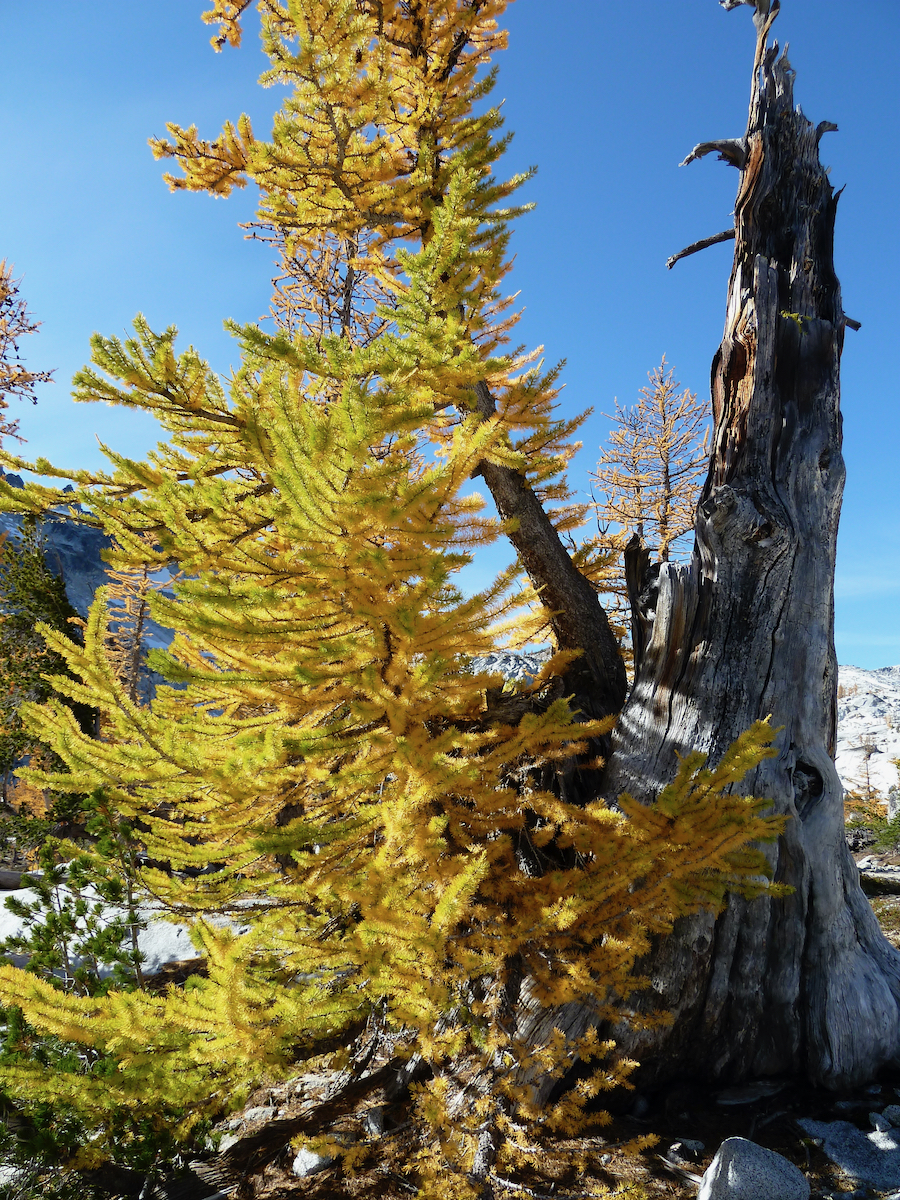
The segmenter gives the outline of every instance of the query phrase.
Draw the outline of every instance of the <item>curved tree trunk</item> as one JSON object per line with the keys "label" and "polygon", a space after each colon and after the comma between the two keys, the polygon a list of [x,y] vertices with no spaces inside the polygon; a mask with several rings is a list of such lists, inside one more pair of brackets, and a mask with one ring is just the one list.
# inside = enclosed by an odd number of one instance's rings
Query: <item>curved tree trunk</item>
{"label": "curved tree trunk", "polygon": [[[589,718],[600,719],[620,712],[627,696],[627,675],[618,642],[594,587],[576,567],[545,509],[523,474],[508,467],[482,461],[477,472],[484,478],[501,518],[512,523],[507,534],[535,589],[540,592],[543,604],[549,612],[549,622],[558,650],[579,649],[582,655],[572,663],[563,678],[566,693],[573,697],[574,706]],[[485,382],[476,387],[475,409],[486,420],[496,414],[496,404]],[[609,738],[598,739],[599,748],[605,756],[609,751]],[[595,772],[584,770],[584,775],[594,778]]]}
{"label": "curved tree trunk", "polygon": [[[839,404],[839,365],[846,323],[831,254],[836,200],[819,160],[818,142],[830,123],[814,128],[793,103],[793,71],[766,39],[778,6],[756,0],[757,52],[747,135],[723,156],[742,170],[735,212],[736,242],[724,337],[711,369],[715,432],[710,471],[697,512],[695,554],[687,567],[664,563],[645,573],[638,605],[643,651],[634,688],[618,725],[604,790],[649,798],[675,774],[677,754],[700,748],[715,761],[738,734],[769,713],[779,732],[777,758],[766,760],[748,781],[749,791],[772,798],[776,811],[792,818],[771,855],[776,879],[796,889],[787,899],[746,901],[733,897],[722,917],[684,921],[643,967],[653,986],[641,1003],[673,1012],[676,1023],[660,1035],[619,1030],[619,1047],[645,1064],[643,1074],[657,1079],[680,1071],[723,1080],[791,1073],[833,1088],[870,1078],[882,1066],[900,1061],[900,957],[885,940],[858,883],[858,872],[845,844],[841,785],[834,766],[837,670],[833,642],[833,581],[837,528],[844,479]],[[719,149],[725,143],[706,143],[693,156]]]}

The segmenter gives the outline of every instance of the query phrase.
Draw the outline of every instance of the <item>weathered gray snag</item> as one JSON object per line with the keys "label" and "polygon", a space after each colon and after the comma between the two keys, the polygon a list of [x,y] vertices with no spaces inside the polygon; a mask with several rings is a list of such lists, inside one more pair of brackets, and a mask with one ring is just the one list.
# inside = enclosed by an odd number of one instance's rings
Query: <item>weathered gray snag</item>
{"label": "weathered gray snag", "polygon": [[792,818],[772,855],[776,879],[796,889],[788,899],[732,900],[722,917],[685,920],[645,966],[653,982],[645,1003],[675,1013],[675,1026],[659,1035],[622,1031],[620,1047],[643,1062],[646,1076],[661,1078],[679,1071],[723,1080],[791,1073],[834,1087],[869,1079],[884,1065],[900,1062],[900,958],[880,933],[844,839],[841,787],[833,763],[836,729],[836,661],[833,645],[833,579],[837,528],[844,479],[839,404],[839,367],[846,322],[832,256],[836,197],[818,158],[819,138],[834,125],[813,126],[793,104],[793,69],[767,38],[779,4],[756,0],[757,47],[747,134],[737,145],[746,146],[735,212],[736,241],[724,336],[711,368],[715,434],[709,474],[697,512],[695,555],[689,566],[664,563],[637,583],[643,646],[636,682],[614,737],[614,754],[605,780],[608,796],[626,790],[648,799],[676,772],[676,754],[701,748],[715,761],[740,732],[769,713],[780,732],[777,757],[759,766],[748,786]]}

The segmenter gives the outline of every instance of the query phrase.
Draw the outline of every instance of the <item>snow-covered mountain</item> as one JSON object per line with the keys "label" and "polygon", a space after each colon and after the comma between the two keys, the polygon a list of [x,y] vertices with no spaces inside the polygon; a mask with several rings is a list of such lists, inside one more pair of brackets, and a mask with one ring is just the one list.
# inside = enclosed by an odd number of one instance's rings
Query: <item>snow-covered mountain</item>
{"label": "snow-covered mountain", "polygon": [[871,787],[885,797],[900,781],[897,768],[892,760],[900,758],[900,666],[891,666],[873,670],[867,670],[851,666],[841,666],[839,670],[837,770],[846,789],[865,791],[867,770]]}

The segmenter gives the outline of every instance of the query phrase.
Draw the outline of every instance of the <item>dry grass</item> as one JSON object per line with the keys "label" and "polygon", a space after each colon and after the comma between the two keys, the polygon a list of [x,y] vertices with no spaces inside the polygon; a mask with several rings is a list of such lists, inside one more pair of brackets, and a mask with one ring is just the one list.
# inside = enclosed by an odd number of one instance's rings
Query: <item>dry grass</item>
{"label": "dry grass", "polygon": [[900,949],[900,896],[891,895],[873,897],[870,902],[881,927],[887,939],[895,948]]}

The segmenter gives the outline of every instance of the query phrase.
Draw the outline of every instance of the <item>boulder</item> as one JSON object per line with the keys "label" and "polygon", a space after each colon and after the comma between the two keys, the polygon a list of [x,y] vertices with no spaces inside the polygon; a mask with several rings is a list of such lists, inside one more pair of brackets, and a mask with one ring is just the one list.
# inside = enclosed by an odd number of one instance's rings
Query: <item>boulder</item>
{"label": "boulder", "polygon": [[698,1200],[763,1200],[810,1200],[810,1184],[799,1169],[782,1156],[743,1138],[733,1137],[723,1142],[702,1179]]}

